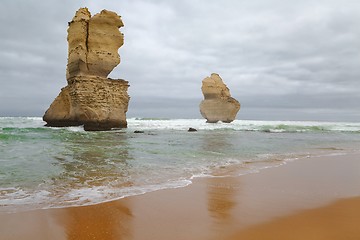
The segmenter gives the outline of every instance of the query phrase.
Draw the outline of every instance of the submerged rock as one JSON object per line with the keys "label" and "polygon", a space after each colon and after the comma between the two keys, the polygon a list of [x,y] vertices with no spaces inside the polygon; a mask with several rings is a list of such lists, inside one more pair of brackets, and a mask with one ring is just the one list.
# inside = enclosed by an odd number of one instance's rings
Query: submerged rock
{"label": "submerged rock", "polygon": [[197,130],[197,129],[190,127],[188,130],[188,132],[196,132]]}
{"label": "submerged rock", "polygon": [[92,17],[87,8],[80,8],[76,13],[69,25],[68,30],[68,61],[66,75],[68,85],[64,87],[43,116],[43,120],[47,122],[46,126],[54,126],[58,127],[84,125],[84,129],[92,131],[101,130],[109,130],[112,128],[122,128],[127,127],[126,114],[128,107],[129,97],[127,91],[129,86],[127,81],[120,79],[115,79],[106,78],[109,74],[120,62],[120,57],[117,50],[123,45],[124,40],[123,35],[118,29],[124,25],[121,19],[115,12],[104,10]]}
{"label": "submerged rock", "polygon": [[144,131],[140,130],[135,130],[134,133],[144,133]]}
{"label": "submerged rock", "polygon": [[215,123],[219,121],[223,122],[228,123],[232,122],[236,117],[236,115],[240,109],[240,103],[235,99],[231,97],[230,92],[226,85],[223,82],[220,76],[216,73],[212,73],[210,77],[206,77],[202,82],[202,92],[204,96],[204,100],[200,104],[200,111],[202,116],[206,119],[208,123]]}

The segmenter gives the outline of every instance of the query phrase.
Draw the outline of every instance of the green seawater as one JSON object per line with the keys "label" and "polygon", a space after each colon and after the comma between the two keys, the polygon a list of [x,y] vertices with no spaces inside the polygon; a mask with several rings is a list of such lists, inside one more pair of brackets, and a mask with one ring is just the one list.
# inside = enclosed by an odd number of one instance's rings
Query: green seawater
{"label": "green seawater", "polygon": [[[128,119],[128,129],[115,130],[104,132],[85,132],[82,127],[52,128],[45,127],[41,118],[28,118],[0,118],[0,211],[14,211],[28,209],[83,205],[92,204],[133,195],[141,194],[159,189],[180,187],[188,185],[194,177],[235,174],[251,174],[264,168],[278,166],[288,161],[314,155],[344,154],[360,150],[360,123],[289,122],[251,121],[238,120],[228,124],[221,123],[207,124],[203,119]],[[198,132],[187,132],[189,127],[197,128]],[[133,133],[139,129],[144,133]]]}

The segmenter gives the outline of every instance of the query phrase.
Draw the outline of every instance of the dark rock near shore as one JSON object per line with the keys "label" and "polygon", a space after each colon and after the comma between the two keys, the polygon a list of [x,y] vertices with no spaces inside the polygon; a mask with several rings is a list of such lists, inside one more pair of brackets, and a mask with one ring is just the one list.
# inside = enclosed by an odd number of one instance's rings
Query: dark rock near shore
{"label": "dark rock near shore", "polygon": [[134,133],[144,133],[144,131],[140,130],[135,130]]}

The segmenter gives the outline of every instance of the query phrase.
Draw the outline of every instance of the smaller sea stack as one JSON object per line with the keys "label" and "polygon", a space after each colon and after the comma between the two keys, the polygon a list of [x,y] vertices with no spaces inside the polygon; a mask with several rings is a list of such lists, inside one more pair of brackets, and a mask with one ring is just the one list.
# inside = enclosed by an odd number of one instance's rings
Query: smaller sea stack
{"label": "smaller sea stack", "polygon": [[204,100],[200,104],[200,112],[202,116],[206,119],[208,123],[215,123],[219,121],[229,123],[235,120],[237,114],[240,109],[240,103],[230,95],[230,91],[224,83],[221,78],[217,73],[212,73],[210,77],[206,77],[202,82],[202,92],[204,96]]}

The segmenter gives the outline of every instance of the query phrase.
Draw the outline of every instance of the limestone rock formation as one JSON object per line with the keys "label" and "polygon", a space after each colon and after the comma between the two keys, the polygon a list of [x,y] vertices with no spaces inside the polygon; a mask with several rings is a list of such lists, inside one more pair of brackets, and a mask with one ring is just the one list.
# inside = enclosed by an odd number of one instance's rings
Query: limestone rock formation
{"label": "limestone rock formation", "polygon": [[80,8],[76,13],[69,25],[68,32],[68,61],[66,75],[68,85],[62,89],[60,93],[42,118],[47,122],[47,126],[58,126],[56,127],[84,125],[84,130],[108,130],[112,128],[127,127],[126,115],[129,99],[127,92],[129,86],[127,81],[119,79],[114,80],[107,78],[108,74],[120,63],[120,57],[117,50],[123,45],[124,41],[123,35],[118,29],[124,25],[121,19],[116,13],[110,11],[104,10],[92,17],[87,8]]}
{"label": "limestone rock formation", "polygon": [[226,85],[223,82],[219,75],[213,72],[210,77],[206,77],[202,82],[202,91],[204,96],[204,100],[200,104],[200,111],[202,116],[206,119],[208,123],[215,123],[219,121],[223,122],[228,123],[232,122],[236,117],[236,115],[240,109],[240,103],[235,99],[231,97],[230,92]]}

